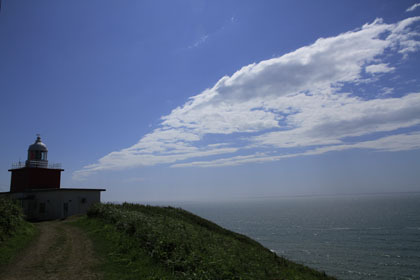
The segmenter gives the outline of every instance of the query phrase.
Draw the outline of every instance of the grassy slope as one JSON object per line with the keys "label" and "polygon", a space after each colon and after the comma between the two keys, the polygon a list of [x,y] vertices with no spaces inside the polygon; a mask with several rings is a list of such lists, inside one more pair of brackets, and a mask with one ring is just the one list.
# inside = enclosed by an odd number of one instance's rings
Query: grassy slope
{"label": "grassy slope", "polygon": [[150,258],[148,254],[138,246],[136,240],[124,233],[117,230],[114,225],[108,224],[98,219],[83,216],[71,224],[80,227],[87,232],[93,243],[96,254],[100,261],[100,263],[96,269],[103,275],[105,279],[125,280],[132,279],[145,279],[149,280],[166,279],[172,279],[171,273],[164,267]]}
{"label": "grassy slope", "polygon": [[4,241],[0,242],[0,269],[4,265],[6,265],[12,261],[18,254],[22,252],[22,249],[26,248],[35,238],[38,233],[36,229],[33,225],[29,223],[25,223],[18,229],[16,231],[13,235],[5,239]]}
{"label": "grassy slope", "polygon": [[14,257],[16,256],[33,240],[37,233],[37,231],[33,224],[24,221],[22,211],[19,206],[10,200],[6,199],[0,199],[0,268],[5,265],[11,262]]}
{"label": "grassy slope", "polygon": [[131,204],[115,205],[105,204],[95,206],[89,213],[89,218],[85,217],[75,223],[87,230],[94,242],[95,247],[99,255],[103,256],[103,264],[101,268],[106,278],[111,279],[333,279],[320,272],[292,262],[276,255],[255,241],[245,236],[227,230],[211,222],[183,210],[170,207],[156,207]]}

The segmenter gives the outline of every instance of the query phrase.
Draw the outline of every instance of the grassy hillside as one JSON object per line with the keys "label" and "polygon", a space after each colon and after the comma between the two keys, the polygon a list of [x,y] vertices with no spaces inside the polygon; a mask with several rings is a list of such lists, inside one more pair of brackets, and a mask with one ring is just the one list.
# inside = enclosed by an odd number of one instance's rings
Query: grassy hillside
{"label": "grassy hillside", "polygon": [[184,210],[170,207],[156,207],[133,204],[114,205],[110,204],[98,204],[89,211],[88,218],[81,219],[76,223],[88,230],[100,255],[105,256],[103,269],[105,277],[111,279],[244,279],[334,279],[325,274],[287,260],[278,256],[255,241],[243,235],[229,231],[207,220],[203,219]]}
{"label": "grassy hillside", "polygon": [[24,220],[24,218],[21,207],[11,200],[10,199],[0,198],[0,267],[7,264],[33,239],[37,232],[34,226]]}

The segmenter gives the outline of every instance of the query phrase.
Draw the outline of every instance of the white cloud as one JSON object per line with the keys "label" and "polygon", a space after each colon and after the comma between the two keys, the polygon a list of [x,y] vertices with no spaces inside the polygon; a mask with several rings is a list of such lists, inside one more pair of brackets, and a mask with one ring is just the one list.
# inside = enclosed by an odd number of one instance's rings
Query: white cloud
{"label": "white cloud", "polygon": [[185,163],[175,164],[171,166],[176,168],[183,167],[212,167],[233,166],[248,163],[262,163],[271,161],[275,161],[287,158],[302,156],[318,155],[330,152],[347,150],[352,149],[367,149],[372,150],[393,152],[420,149],[420,132],[414,132],[416,133],[400,134],[379,138],[375,140],[359,142],[354,144],[336,145],[328,146],[314,149],[303,152],[290,154],[274,155],[260,153],[244,156],[238,156],[207,161],[197,161]]}
{"label": "white cloud", "polygon": [[376,64],[368,65],[365,70],[366,72],[371,74],[382,73],[386,73],[394,71],[395,69],[394,67],[390,67],[386,64],[384,63],[380,63],[382,64]]}
{"label": "white cloud", "polygon": [[[309,155],[309,151],[322,151],[317,149],[339,149],[336,147],[350,147],[357,148],[357,143],[347,144],[346,138],[368,135],[378,131],[391,133],[397,129],[420,124],[420,93],[404,94],[400,97],[383,98],[379,92],[372,92],[371,96],[380,98],[368,100],[342,92],[342,84],[351,84],[356,88],[368,80],[363,76],[365,72],[371,74],[395,71],[395,67],[383,60],[385,51],[406,56],[411,52],[419,50],[418,34],[411,28],[420,18],[413,17],[394,24],[385,24],[379,19],[356,30],[328,38],[320,38],[314,43],[282,56],[245,66],[232,75],[221,78],[214,86],[191,98],[183,105],[174,109],[169,115],[163,116],[160,127],[141,138],[138,143],[128,148],[113,152],[74,173],[74,177],[82,177],[96,171],[162,164],[171,164],[176,167],[187,166],[220,166],[259,161],[275,160],[300,155]],[[208,140],[208,136],[218,136],[223,144]],[[230,154],[228,158],[214,160],[215,155]],[[294,148],[307,149],[303,152],[293,152]],[[250,153],[251,149],[259,149],[258,153]],[[289,153],[280,154],[287,148]]]}
{"label": "white cloud", "polygon": [[307,146],[326,145],[341,143],[341,139],[347,137],[353,137],[365,135],[377,132],[392,131],[399,128],[412,126],[420,124],[420,93],[413,93],[400,98],[375,99],[366,101],[355,97],[342,96],[340,99],[335,96],[323,96],[321,95],[309,96],[303,94],[296,96],[282,98],[284,103],[291,104],[294,102],[298,112],[287,117],[291,120],[287,122],[297,128],[287,130],[265,133],[252,138],[257,146],[267,145],[280,148],[287,148]]}
{"label": "white cloud", "polygon": [[308,151],[307,154],[319,154],[332,151],[337,151],[356,148],[361,149],[369,149],[376,150],[393,152],[400,151],[405,151],[409,150],[420,149],[420,132],[413,132],[415,133],[400,134],[383,137],[376,140],[359,142],[354,144],[350,144],[333,146],[328,147],[318,148],[312,151]]}
{"label": "white cloud", "polygon": [[394,92],[394,88],[387,87],[383,87],[381,91],[378,96],[388,96],[390,95]]}
{"label": "white cloud", "polygon": [[185,151],[181,152],[175,149],[174,152],[161,153],[157,155],[155,154],[144,152],[135,148],[124,149],[120,151],[111,153],[101,158],[97,163],[85,166],[84,168],[73,173],[73,179],[83,179],[87,176],[98,171],[109,170],[116,170],[140,166],[150,166],[158,164],[171,163],[181,160],[224,154],[233,153],[237,151],[237,148],[220,148],[200,149],[192,147],[190,151]]}
{"label": "white cloud", "polygon": [[185,163],[175,164],[170,167],[213,167],[232,166],[241,164],[248,163],[262,162],[269,161],[271,157],[265,154],[261,153],[257,153],[257,154],[248,155],[244,156],[237,156],[226,158],[219,159],[215,160],[205,161],[198,161]]}
{"label": "white cloud", "polygon": [[388,40],[392,41],[392,46],[394,49],[398,49],[398,52],[404,55],[404,58],[407,58],[408,53],[418,51],[420,48],[420,42],[418,39],[420,35],[417,31],[413,31],[407,32],[407,30],[414,22],[418,21],[420,17],[413,17],[401,21],[394,26],[393,32],[389,35]]}
{"label": "white cloud", "polygon": [[417,4],[414,4],[410,7],[406,9],[406,12],[409,12],[413,11],[418,7],[420,7],[420,3],[415,3]]}

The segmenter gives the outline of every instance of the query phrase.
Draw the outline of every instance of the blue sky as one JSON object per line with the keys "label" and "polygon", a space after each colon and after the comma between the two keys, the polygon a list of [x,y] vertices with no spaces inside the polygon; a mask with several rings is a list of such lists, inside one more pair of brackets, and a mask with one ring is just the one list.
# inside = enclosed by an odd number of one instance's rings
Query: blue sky
{"label": "blue sky", "polygon": [[63,163],[62,187],[100,187],[108,189],[103,199],[113,201],[194,200],[203,199],[234,199],[288,195],[420,191],[420,5],[415,1],[112,1],[13,1],[3,0],[0,15],[0,120],[2,156],[0,160],[0,189],[8,191],[11,163],[26,159],[26,150],[39,132],[49,149],[49,161]]}

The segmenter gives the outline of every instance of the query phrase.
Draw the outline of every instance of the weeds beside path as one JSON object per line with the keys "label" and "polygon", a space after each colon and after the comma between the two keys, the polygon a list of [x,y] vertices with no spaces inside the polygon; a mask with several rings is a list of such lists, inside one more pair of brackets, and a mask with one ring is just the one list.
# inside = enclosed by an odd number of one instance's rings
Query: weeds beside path
{"label": "weeds beside path", "polygon": [[27,279],[53,279],[74,280],[101,279],[101,275],[94,269],[99,261],[95,258],[91,242],[84,232],[78,228],[69,224],[69,221],[50,221],[35,224],[40,233],[37,240],[33,243],[9,265],[6,268],[4,272],[0,274],[0,279],[8,280]]}

